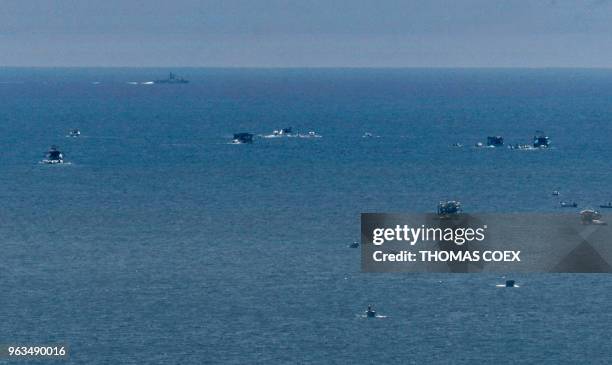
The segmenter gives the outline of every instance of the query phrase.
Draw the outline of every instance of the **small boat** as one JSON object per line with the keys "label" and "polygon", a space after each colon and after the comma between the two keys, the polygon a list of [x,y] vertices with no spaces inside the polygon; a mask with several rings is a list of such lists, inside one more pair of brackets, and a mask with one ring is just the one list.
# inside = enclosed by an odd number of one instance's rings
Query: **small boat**
{"label": "small boat", "polygon": [[253,143],[253,134],[249,133],[235,133],[232,142],[234,144],[242,144]]}
{"label": "small boat", "polygon": [[463,144],[462,144],[458,142],[454,143],[450,146],[452,147],[459,148],[463,147]]}
{"label": "small boat", "polygon": [[441,216],[445,216],[457,214],[461,212],[462,211],[461,207],[461,203],[458,201],[440,201],[438,205],[438,215]]}
{"label": "small boat", "polygon": [[587,224],[589,225],[593,224],[598,225],[605,225],[606,223],[601,220],[602,216],[599,212],[593,209],[586,209],[579,212],[582,224]]}
{"label": "small boat", "polygon": [[59,150],[57,146],[51,146],[49,150],[46,154],[45,156],[46,158],[41,161],[41,163],[46,164],[60,164],[64,163],[64,158],[63,153]]}
{"label": "small boat", "polygon": [[520,286],[516,284],[515,280],[506,280],[505,283],[498,284],[494,285],[499,288],[517,288]]}
{"label": "small boat", "polygon": [[67,136],[72,137],[79,137],[81,134],[80,130],[75,128],[75,129],[70,130],[69,135]]}
{"label": "small boat", "polygon": [[577,207],[577,203],[575,202],[569,202],[563,201],[559,203],[562,208],[573,208]]}
{"label": "small boat", "polygon": [[482,142],[477,142],[475,145],[475,147],[479,148],[484,146]]}
{"label": "small boat", "polygon": [[369,305],[368,308],[365,313],[367,318],[372,318],[376,317],[376,311],[371,307],[373,306]]}
{"label": "small boat", "polygon": [[362,138],[370,138],[374,137],[372,133],[368,132],[365,132],[362,136]]}
{"label": "small boat", "polygon": [[179,77],[173,73],[171,72],[170,71],[168,78],[164,79],[159,79],[152,82],[154,84],[185,84],[190,82],[182,77]]}
{"label": "small boat", "polygon": [[357,241],[355,241],[348,246],[351,248],[358,248],[359,246],[359,242]]}
{"label": "small boat", "polygon": [[274,130],[273,132],[273,136],[281,137],[282,136],[289,136],[293,135],[292,128],[290,127],[286,128],[285,128],[278,130]]}
{"label": "small boat", "polygon": [[499,147],[503,146],[504,142],[504,140],[502,136],[488,136],[487,139],[487,146],[490,147]]}
{"label": "small boat", "polygon": [[560,194],[561,193],[557,190],[556,190],[552,192],[552,195],[555,196],[559,196]]}
{"label": "small boat", "polygon": [[612,207],[612,202],[608,202],[608,203],[604,205],[601,205],[598,207],[606,209],[611,209]]}
{"label": "small boat", "polygon": [[536,131],[533,140],[533,147],[536,148],[548,148],[550,143],[550,141],[549,137],[545,135],[546,134],[542,131]]}

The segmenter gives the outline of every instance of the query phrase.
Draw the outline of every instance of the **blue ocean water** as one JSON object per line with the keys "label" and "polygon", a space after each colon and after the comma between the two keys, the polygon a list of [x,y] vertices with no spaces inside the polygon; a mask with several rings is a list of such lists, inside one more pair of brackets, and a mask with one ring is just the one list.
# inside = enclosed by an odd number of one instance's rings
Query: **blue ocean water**
{"label": "blue ocean water", "polygon": [[[584,208],[611,201],[612,71],[559,69],[508,70],[502,69],[172,69],[192,82],[184,85],[143,85],[166,74],[166,69],[22,69],[0,68],[0,136],[3,154],[0,176],[0,234],[1,250],[0,343],[65,343],[70,346],[72,363],[102,364],[394,363],[472,364],[477,363],[609,363],[611,359],[612,283],[609,275],[515,275],[519,290],[496,289],[503,277],[477,274],[360,274],[360,251],[346,247],[360,236],[360,212],[431,212],[442,199],[459,199],[469,212],[559,212],[555,189]],[[535,130],[545,130],[554,148],[540,151],[471,148],[488,135],[503,135],[508,143],[529,143]],[[302,132],[317,131],[323,138],[257,138],[253,145],[228,145],[234,131],[264,134],[289,125]],[[37,163],[52,143],[64,150],[69,165],[48,166]],[[365,320],[359,316],[369,303],[387,318]],[[81,138],[66,138],[70,128],[81,128]],[[366,131],[379,138],[361,138]],[[459,141],[464,148],[449,147]]]}

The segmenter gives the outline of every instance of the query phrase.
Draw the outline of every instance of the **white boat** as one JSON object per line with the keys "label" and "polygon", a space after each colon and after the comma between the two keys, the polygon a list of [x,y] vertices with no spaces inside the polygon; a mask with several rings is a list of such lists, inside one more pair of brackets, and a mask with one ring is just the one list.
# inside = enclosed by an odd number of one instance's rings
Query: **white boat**
{"label": "white boat", "polygon": [[582,224],[586,224],[591,225],[591,224],[598,225],[603,225],[607,224],[605,222],[601,220],[602,216],[599,212],[593,209],[584,209],[579,213],[580,215],[581,220]]}
{"label": "white boat", "polygon": [[279,130],[274,130],[272,135],[278,137],[288,136],[292,136],[293,135],[292,128],[290,127],[286,128],[283,128]]}

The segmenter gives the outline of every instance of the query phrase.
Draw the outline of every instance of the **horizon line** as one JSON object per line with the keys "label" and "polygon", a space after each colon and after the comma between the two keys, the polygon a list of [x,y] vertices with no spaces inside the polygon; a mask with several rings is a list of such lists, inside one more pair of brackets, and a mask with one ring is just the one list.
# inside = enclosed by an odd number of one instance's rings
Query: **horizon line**
{"label": "horizon line", "polygon": [[167,65],[151,66],[115,65],[110,66],[88,65],[63,65],[59,66],[55,65],[44,66],[0,65],[0,69],[12,68],[17,69],[55,69],[59,68],[70,69],[83,69],[90,68],[113,69],[123,68],[142,69],[176,68],[181,69],[601,69],[612,69],[612,66],[181,66],[177,65],[171,66]]}

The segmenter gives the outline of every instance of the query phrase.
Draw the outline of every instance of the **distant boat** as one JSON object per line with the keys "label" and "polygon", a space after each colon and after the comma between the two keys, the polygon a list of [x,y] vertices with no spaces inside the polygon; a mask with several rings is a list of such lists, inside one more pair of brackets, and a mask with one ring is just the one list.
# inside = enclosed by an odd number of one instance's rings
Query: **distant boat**
{"label": "distant boat", "polygon": [[368,318],[375,318],[376,316],[376,311],[371,307],[373,306],[369,305],[365,313]]}
{"label": "distant boat", "polygon": [[240,144],[253,143],[253,134],[249,133],[235,133],[232,142],[234,144]]}
{"label": "distant boat", "polygon": [[293,135],[292,128],[290,127],[286,128],[283,128],[279,130],[274,130],[273,133],[274,136],[289,136]]}
{"label": "distant boat", "polygon": [[499,147],[503,146],[504,142],[504,140],[502,136],[488,136],[487,139],[487,146],[490,147]]}
{"label": "distant boat", "polygon": [[81,134],[80,130],[75,128],[75,129],[70,130],[69,135],[69,137],[79,137]]}
{"label": "distant boat", "polygon": [[46,158],[41,161],[41,163],[46,164],[60,164],[64,163],[64,158],[63,153],[59,150],[57,146],[51,146],[49,150],[46,154],[45,156]]}
{"label": "distant boat", "polygon": [[560,194],[561,193],[557,190],[556,190],[552,192],[552,195],[555,196],[559,196]]}
{"label": "distant boat", "polygon": [[179,77],[173,73],[171,72],[170,71],[168,78],[164,79],[159,79],[152,82],[155,84],[185,84],[190,82],[182,77]]}
{"label": "distant boat", "polygon": [[438,205],[438,215],[441,216],[447,216],[457,214],[461,212],[462,211],[461,204],[459,201],[440,201]]}
{"label": "distant boat", "polygon": [[516,288],[520,287],[516,284],[515,280],[506,280],[504,284],[497,284],[496,287],[507,288]]}
{"label": "distant boat", "polygon": [[359,245],[358,241],[354,241],[353,243],[348,246],[351,248],[358,248],[359,246]]}
{"label": "distant boat", "polygon": [[564,208],[573,208],[577,207],[577,203],[575,202],[570,202],[562,201],[560,204],[561,207]]}
{"label": "distant boat", "polygon": [[606,223],[605,222],[601,220],[602,216],[599,212],[593,209],[586,209],[579,212],[582,224],[593,225],[591,224],[598,225],[606,225]]}
{"label": "distant boat", "polygon": [[604,205],[600,205],[600,208],[608,208],[608,209],[612,208],[612,202],[608,202],[608,203]]}
{"label": "distant boat", "polygon": [[536,148],[545,148],[549,147],[550,142],[549,137],[545,135],[546,134],[542,131],[536,131],[533,141],[533,147]]}

